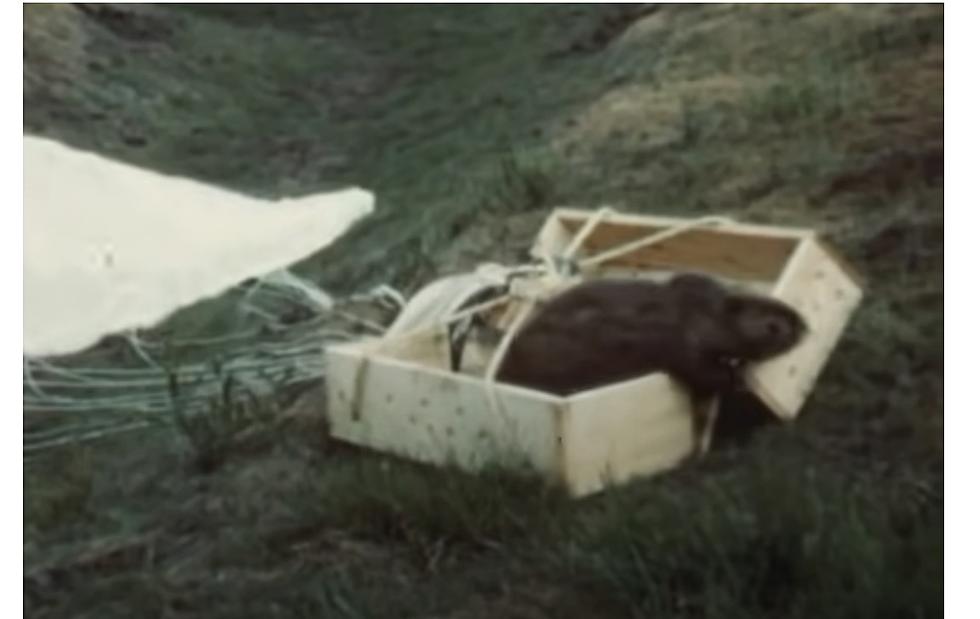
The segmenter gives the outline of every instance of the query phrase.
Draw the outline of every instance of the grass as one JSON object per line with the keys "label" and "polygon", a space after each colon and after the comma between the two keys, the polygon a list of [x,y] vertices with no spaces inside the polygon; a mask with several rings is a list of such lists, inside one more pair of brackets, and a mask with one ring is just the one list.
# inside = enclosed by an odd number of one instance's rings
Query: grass
{"label": "grass", "polygon": [[207,399],[203,415],[188,411],[188,397],[176,374],[171,372],[167,381],[174,426],[185,437],[192,452],[195,466],[202,472],[208,472],[221,465],[236,444],[249,434],[271,432],[277,412],[274,398],[261,398],[233,374],[223,370],[219,362],[212,367],[214,381],[220,386],[219,392]]}
{"label": "grass", "polygon": [[819,461],[811,463],[797,453],[781,452],[777,450],[744,466],[736,466],[726,477],[708,479],[700,484],[696,511],[685,494],[658,493],[658,501],[630,496],[611,499],[596,522],[588,520],[567,545],[568,558],[580,580],[611,593],[629,616],[749,617],[887,616],[904,617],[935,616],[941,609],[942,569],[940,556],[925,557],[919,554],[942,544],[941,495],[921,494],[918,488],[896,474],[882,485],[882,479],[855,479]]}
{"label": "grass", "polygon": [[[360,7],[359,6],[171,6],[81,11],[68,7],[25,7],[25,129],[165,171],[186,174],[259,195],[301,194],[356,182],[378,192],[378,214],[299,267],[303,274],[338,293],[389,281],[410,291],[435,275],[489,260],[517,260],[551,206],[612,204],[633,211],[688,215],[727,213],[746,220],[818,227],[866,276],[869,292],[796,424],[768,427],[690,467],[574,504],[533,481],[489,471],[483,477],[427,468],[342,447],[324,438],[319,396],[301,398],[284,422],[248,441],[226,441],[217,425],[206,430],[221,456],[203,471],[191,466],[195,454],[166,427],[40,454],[25,472],[25,614],[32,616],[479,617],[615,616],[932,617],[942,609],[942,159],[942,8],[934,6],[662,6],[640,16],[601,6]],[[160,331],[187,337],[222,329],[232,298],[193,306]]]}

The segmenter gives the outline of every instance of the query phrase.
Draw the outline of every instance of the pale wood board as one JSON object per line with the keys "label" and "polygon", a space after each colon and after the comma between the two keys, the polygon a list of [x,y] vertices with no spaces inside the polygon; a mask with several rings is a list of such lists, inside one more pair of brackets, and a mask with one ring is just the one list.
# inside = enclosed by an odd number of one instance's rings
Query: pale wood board
{"label": "pale wood board", "polygon": [[545,255],[553,256],[558,254],[560,250],[565,248],[572,240],[572,235],[567,228],[557,217],[558,210],[552,212],[545,221],[537,237],[530,250],[530,255],[540,260],[544,259]]}
{"label": "pale wood board", "polygon": [[[694,229],[650,246],[638,249],[624,256],[610,260],[605,264],[631,267],[637,269],[683,269],[696,270],[741,279],[776,279],[781,272],[783,265],[793,251],[795,239],[741,236],[731,235],[723,231]],[[596,255],[606,248],[618,246],[668,228],[611,225],[598,227],[583,243],[580,255],[587,256]]]}
{"label": "pale wood board", "polygon": [[476,470],[489,464],[519,468],[526,466],[557,480],[561,460],[557,441],[561,400],[538,392],[505,385],[496,385],[501,406],[499,414],[492,409],[482,381],[473,377],[388,357],[378,348],[361,350],[357,345],[329,347],[326,351],[329,375],[327,414],[331,433],[339,439],[420,461],[444,465],[455,465],[467,470]]}
{"label": "pale wood board", "polygon": [[[813,231],[734,223],[720,228],[694,229],[612,260],[606,265],[640,270],[679,269],[699,270],[729,278],[775,281],[799,240],[811,235]],[[577,254],[580,258],[597,254],[603,251],[691,221],[687,219],[614,213],[608,216],[597,226],[585,241]],[[534,246],[534,255],[561,254],[574,235],[588,220],[593,212],[559,208],[546,223]],[[556,232],[564,227],[565,233]]]}
{"label": "pale wood board", "polygon": [[[756,224],[736,221],[724,228],[727,233],[738,235],[759,236],[775,238],[799,239],[811,236],[815,231],[811,228]],[[614,212],[603,218],[602,223],[633,225],[650,228],[667,227],[673,227],[689,223],[696,218],[690,217],[677,217],[634,213]],[[594,215],[594,210],[571,207],[560,207],[555,209],[549,219],[554,219],[561,225],[565,225],[565,221],[584,221],[589,219]],[[569,239],[574,235],[566,230]],[[552,233],[556,238],[561,234]]]}
{"label": "pale wood board", "polygon": [[692,454],[696,444],[695,432],[687,393],[665,374],[659,373],[581,393],[568,399],[561,432],[564,451],[563,473],[568,489],[573,496],[583,496],[632,479],[668,470]]}
{"label": "pale wood board", "polygon": [[796,308],[808,323],[810,331],[801,343],[787,354],[754,367],[748,373],[747,378],[754,391],[775,414],[784,419],[796,417],[843,333],[851,316],[861,301],[862,289],[841,266],[836,258],[827,253],[822,243],[815,236],[803,241],[771,295]]}
{"label": "pale wood board", "polygon": [[[502,415],[493,412],[481,379],[391,358],[375,340],[365,346],[353,345],[334,346],[327,350],[330,378],[327,413],[332,435],[341,440],[423,462],[477,470],[488,464],[531,468],[548,479],[561,484],[574,496],[585,496],[615,484],[669,469],[691,454],[696,442],[687,394],[668,377],[660,373],[578,394],[570,398],[559,398],[531,390],[497,384]],[[419,337],[415,342],[423,358],[433,338]],[[399,355],[412,344],[400,343]]]}

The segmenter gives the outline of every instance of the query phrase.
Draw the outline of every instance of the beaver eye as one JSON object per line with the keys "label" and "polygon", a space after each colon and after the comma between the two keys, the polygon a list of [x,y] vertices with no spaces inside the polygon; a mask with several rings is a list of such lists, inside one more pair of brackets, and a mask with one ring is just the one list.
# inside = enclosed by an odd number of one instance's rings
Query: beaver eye
{"label": "beaver eye", "polygon": [[771,321],[766,324],[766,329],[769,335],[772,336],[781,335],[783,331],[781,323],[775,321]]}

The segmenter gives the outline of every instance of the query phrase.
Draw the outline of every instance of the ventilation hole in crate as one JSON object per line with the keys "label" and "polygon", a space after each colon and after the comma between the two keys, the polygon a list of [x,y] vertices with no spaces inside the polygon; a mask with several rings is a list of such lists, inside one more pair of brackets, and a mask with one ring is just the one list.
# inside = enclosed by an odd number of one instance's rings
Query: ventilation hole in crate
{"label": "ventilation hole in crate", "polygon": [[389,404],[393,403],[394,397],[393,399],[393,395],[389,393],[390,394],[386,394],[385,398],[385,402]]}
{"label": "ventilation hole in crate", "polygon": [[457,406],[455,411],[458,416],[463,416],[464,412],[463,407],[459,406]]}
{"label": "ventilation hole in crate", "polygon": [[338,390],[338,398],[341,402],[346,403],[347,399],[346,393],[342,390]]}
{"label": "ventilation hole in crate", "polygon": [[455,435],[455,431],[453,427],[451,426],[447,426],[445,430],[446,430],[446,434],[448,437],[452,437]]}
{"label": "ventilation hole in crate", "polygon": [[791,377],[795,377],[798,371],[797,367],[795,365],[791,365],[788,369],[787,374]]}
{"label": "ventilation hole in crate", "polygon": [[823,279],[825,276],[825,272],[821,269],[817,269],[814,274],[814,278],[818,280]]}
{"label": "ventilation hole in crate", "polygon": [[845,295],[845,293],[843,289],[839,288],[835,290],[835,298],[839,300],[843,299]]}
{"label": "ventilation hole in crate", "polygon": [[430,403],[430,401],[426,398],[421,398],[420,400],[420,404],[423,408],[427,407]]}
{"label": "ventilation hole in crate", "polygon": [[417,423],[417,419],[416,415],[412,414],[411,413],[408,417],[408,419],[410,424],[414,425]]}
{"label": "ventilation hole in crate", "polygon": [[490,436],[489,432],[485,429],[481,429],[477,434],[477,438],[483,440],[489,439],[491,437]]}

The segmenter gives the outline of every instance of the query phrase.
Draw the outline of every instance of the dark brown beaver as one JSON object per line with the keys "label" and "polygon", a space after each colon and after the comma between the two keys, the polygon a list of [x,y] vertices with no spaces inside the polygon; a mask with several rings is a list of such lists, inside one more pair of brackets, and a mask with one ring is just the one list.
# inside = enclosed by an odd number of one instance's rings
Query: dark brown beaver
{"label": "dark brown beaver", "polygon": [[565,395],[659,371],[667,372],[689,387],[697,397],[723,392],[738,386],[743,363],[765,360],[791,349],[801,338],[807,327],[799,314],[789,306],[770,298],[730,291],[708,277],[681,273],[666,283],[627,279],[598,279],[579,284],[543,304],[517,333],[497,374],[498,381]]}

